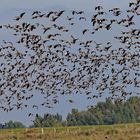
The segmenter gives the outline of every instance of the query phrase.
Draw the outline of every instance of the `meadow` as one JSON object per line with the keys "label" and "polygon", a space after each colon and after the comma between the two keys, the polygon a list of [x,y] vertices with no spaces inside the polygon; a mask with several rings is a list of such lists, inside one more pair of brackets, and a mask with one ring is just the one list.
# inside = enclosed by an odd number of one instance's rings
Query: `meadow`
{"label": "meadow", "polygon": [[0,130],[0,140],[106,140],[104,139],[111,140],[140,140],[140,124],[138,123],[134,123],[132,124],[125,124],[109,125],[105,125],[87,126],[83,126],[65,127],[59,127],[47,128],[43,128],[43,133],[41,128],[33,128],[15,129],[8,129]]}

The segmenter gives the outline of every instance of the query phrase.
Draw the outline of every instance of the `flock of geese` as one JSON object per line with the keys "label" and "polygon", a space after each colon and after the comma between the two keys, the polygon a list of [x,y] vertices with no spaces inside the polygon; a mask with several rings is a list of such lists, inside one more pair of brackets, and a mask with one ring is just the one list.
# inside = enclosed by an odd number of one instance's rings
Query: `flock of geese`
{"label": "flock of geese", "polygon": [[[44,97],[40,105],[35,104],[31,107],[38,110],[39,106],[43,106],[48,108],[52,108],[54,104],[59,103],[59,95],[82,94],[86,94],[87,99],[91,99],[101,97],[106,93],[113,98],[111,99],[118,98],[123,99],[130,95],[135,93],[139,94],[140,92],[140,29],[135,27],[137,18],[140,14],[140,0],[136,0],[133,2],[129,3],[129,9],[123,11],[119,8],[113,8],[105,12],[102,6],[95,6],[94,15],[89,19],[84,11],[70,11],[68,15],[66,10],[51,11],[47,13],[44,13],[40,11],[35,11],[28,15],[24,12],[14,18],[14,24],[5,24],[0,26],[0,31],[7,31],[12,34],[14,40],[3,40],[0,49],[0,108],[3,110],[8,112],[14,109],[23,109],[24,107],[28,107],[27,101],[39,94]],[[113,41],[108,41],[105,43],[97,42],[94,38],[97,32],[106,32],[106,34],[114,28],[112,27],[121,28],[120,33],[113,37],[115,41],[118,41],[118,46],[113,46]],[[86,26],[82,27],[78,23],[86,23],[90,24],[90,29]],[[30,22],[25,22],[26,16],[30,17]],[[75,102],[71,99],[67,100],[71,103]],[[30,112],[28,116],[33,116]],[[76,34],[78,31],[80,35]],[[90,36],[88,40],[88,36]]]}

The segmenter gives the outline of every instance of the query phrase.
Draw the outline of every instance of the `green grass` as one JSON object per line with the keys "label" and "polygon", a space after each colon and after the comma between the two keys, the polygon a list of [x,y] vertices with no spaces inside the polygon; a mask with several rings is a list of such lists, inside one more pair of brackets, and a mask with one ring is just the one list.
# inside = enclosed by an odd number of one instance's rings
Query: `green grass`
{"label": "green grass", "polygon": [[111,140],[140,140],[140,124],[136,123],[134,124],[126,124],[108,125],[89,126],[86,126],[62,127],[44,128],[44,134],[42,134],[42,132],[41,128],[37,128],[19,129],[14,129],[0,130],[0,140],[106,140],[104,139]]}

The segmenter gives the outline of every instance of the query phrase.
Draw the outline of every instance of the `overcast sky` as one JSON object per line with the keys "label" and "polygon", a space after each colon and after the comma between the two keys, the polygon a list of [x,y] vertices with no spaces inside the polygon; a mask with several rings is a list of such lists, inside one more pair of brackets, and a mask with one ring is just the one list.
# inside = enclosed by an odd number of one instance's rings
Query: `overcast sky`
{"label": "overcast sky", "polygon": [[[42,10],[49,9],[66,9],[73,10],[71,9],[79,10],[83,10],[87,12],[92,12],[95,6],[97,5],[101,5],[106,9],[110,9],[113,7],[119,7],[122,9],[127,9],[129,0],[1,0],[0,7],[0,23],[3,23],[10,15],[13,11],[24,10],[39,10],[44,9]],[[77,107],[80,109],[86,108],[86,107],[88,103],[83,100],[85,99],[81,96],[77,96],[79,97],[75,97],[77,101],[78,102],[72,105],[65,105],[65,98],[61,98],[62,102],[53,110],[49,110],[51,112],[58,112],[61,114],[65,115],[66,113],[67,112],[71,110],[71,108]],[[0,113],[0,122],[6,121],[11,119],[14,120],[18,120],[28,124],[29,122],[28,118],[26,116],[27,114],[25,113],[29,111],[25,110],[23,111],[18,111],[7,113]],[[39,110],[39,113],[47,112],[48,110],[42,109],[43,110]],[[97,103],[97,101],[96,101],[93,103]],[[91,102],[92,103],[94,102],[93,101]]]}
{"label": "overcast sky", "polygon": [[1,0],[0,7],[0,11],[4,11],[12,9],[45,9],[53,7],[57,7],[73,9],[81,9],[89,11],[92,11],[95,5],[102,5],[106,8],[116,7],[125,8],[123,9],[127,8],[128,5],[127,4],[129,0]]}

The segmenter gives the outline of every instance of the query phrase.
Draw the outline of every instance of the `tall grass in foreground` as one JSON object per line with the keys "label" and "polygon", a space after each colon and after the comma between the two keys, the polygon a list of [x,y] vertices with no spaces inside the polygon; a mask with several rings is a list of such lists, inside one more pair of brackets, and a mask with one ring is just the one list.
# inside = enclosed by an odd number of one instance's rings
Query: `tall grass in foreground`
{"label": "tall grass in foreground", "polygon": [[41,128],[37,128],[19,129],[14,129],[0,130],[0,140],[106,140],[104,139],[111,140],[140,140],[140,124],[136,123],[137,124],[128,124],[112,125],[108,125],[90,126],[82,126],[66,127],[44,128],[44,134],[42,134],[42,130]]}

